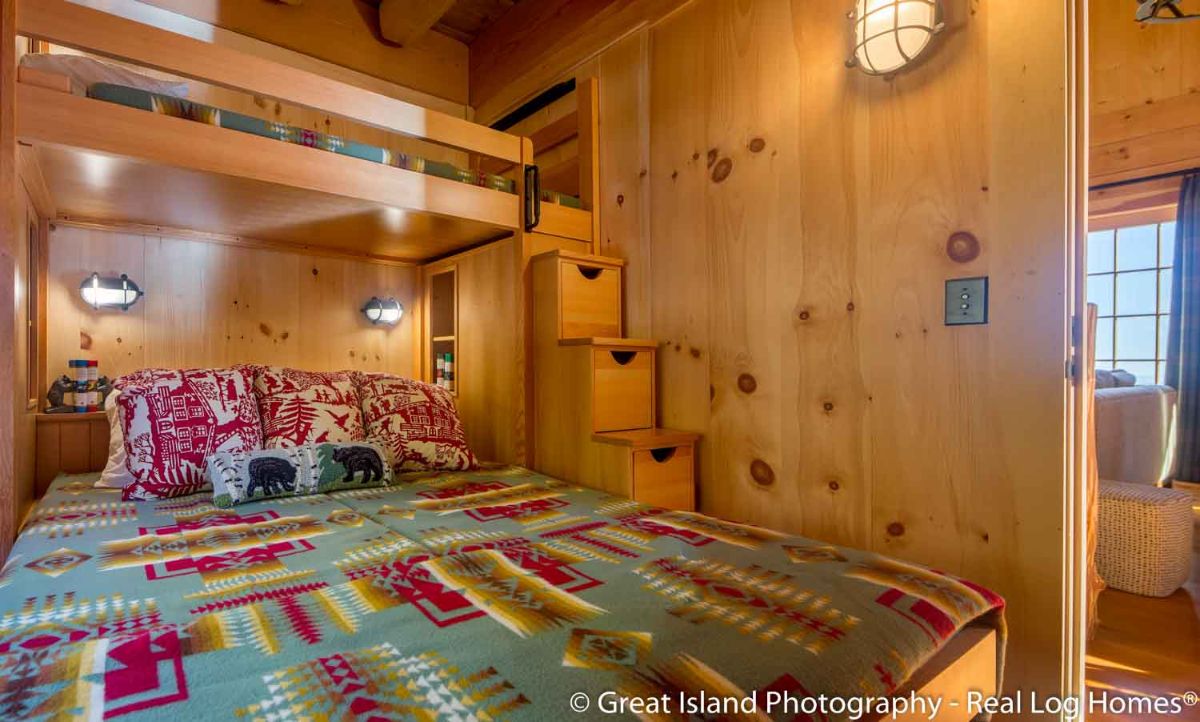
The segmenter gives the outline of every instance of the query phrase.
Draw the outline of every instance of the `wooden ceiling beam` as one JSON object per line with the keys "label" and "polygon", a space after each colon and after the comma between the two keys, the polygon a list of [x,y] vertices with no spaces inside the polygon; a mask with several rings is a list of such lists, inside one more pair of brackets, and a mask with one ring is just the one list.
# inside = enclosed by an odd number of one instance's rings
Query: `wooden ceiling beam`
{"label": "wooden ceiling beam", "polygon": [[454,4],[454,0],[382,0],[379,6],[379,14],[380,32],[383,38],[402,47],[409,47],[428,32]]}

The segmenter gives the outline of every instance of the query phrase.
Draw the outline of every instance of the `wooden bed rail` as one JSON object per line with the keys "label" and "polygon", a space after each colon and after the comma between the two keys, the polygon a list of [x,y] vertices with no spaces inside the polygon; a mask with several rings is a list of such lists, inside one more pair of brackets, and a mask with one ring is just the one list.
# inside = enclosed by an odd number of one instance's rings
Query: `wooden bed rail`
{"label": "wooden bed rail", "polygon": [[38,39],[227,88],[264,96],[338,116],[384,130],[515,163],[521,163],[521,138],[487,127],[230,48],[206,42],[63,0],[18,0],[17,33]]}

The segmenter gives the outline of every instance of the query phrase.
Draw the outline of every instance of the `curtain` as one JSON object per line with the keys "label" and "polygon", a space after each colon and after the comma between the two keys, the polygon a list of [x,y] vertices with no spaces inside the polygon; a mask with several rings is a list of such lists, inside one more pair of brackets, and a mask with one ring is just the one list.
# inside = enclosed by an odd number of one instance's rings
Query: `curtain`
{"label": "curtain", "polygon": [[1200,481],[1200,172],[1184,177],[1178,208],[1165,383],[1178,391],[1177,448],[1178,471],[1175,477],[1187,481]]}

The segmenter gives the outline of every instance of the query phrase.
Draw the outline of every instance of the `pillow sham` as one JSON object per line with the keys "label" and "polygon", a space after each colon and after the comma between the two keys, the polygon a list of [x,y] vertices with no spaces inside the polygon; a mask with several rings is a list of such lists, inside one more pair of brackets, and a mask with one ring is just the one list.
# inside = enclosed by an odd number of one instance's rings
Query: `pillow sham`
{"label": "pillow sham", "polygon": [[392,483],[392,473],[384,447],[371,443],[324,443],[319,444],[239,452],[220,452],[207,457],[208,476],[213,486],[213,504],[223,508],[258,500],[290,496],[302,496],[339,490],[378,487]]}
{"label": "pillow sham", "polygon": [[447,390],[430,384],[387,374],[359,372],[355,375],[369,437],[383,442],[391,455],[394,468],[398,471],[450,470],[467,470],[475,468],[479,463],[467,444],[452,396]]}
{"label": "pillow sham", "polygon": [[124,500],[147,500],[168,498],[194,493],[205,488],[204,463],[207,456],[220,451],[245,451],[261,447],[262,435],[260,421],[252,389],[253,373],[248,367],[225,369],[199,369],[179,371],[154,370],[143,374],[136,384],[124,384],[117,399],[126,455],[126,466],[135,481],[122,490]]}
{"label": "pillow sham", "polygon": [[319,443],[342,443],[362,441],[365,436],[358,394],[350,372],[311,372],[279,367],[260,367],[255,375],[254,388],[260,415],[263,421],[264,448],[282,448]]}
{"label": "pillow sham", "polygon": [[122,489],[134,482],[134,478],[127,468],[123,432],[117,402],[121,392],[115,387],[105,399],[104,409],[109,427],[109,440],[107,461],[99,479],[93,484],[97,488],[105,488]]}

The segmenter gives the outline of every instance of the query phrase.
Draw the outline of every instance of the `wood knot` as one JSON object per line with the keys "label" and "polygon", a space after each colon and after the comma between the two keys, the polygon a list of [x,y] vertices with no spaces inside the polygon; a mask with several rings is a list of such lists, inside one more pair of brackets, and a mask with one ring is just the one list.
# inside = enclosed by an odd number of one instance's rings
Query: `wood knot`
{"label": "wood knot", "polygon": [[960,263],[966,263],[976,259],[980,253],[981,243],[972,233],[965,231],[957,231],[948,238],[946,245],[946,254],[953,261]]}
{"label": "wood knot", "polygon": [[83,331],[80,331],[80,350],[90,350],[93,345],[93,339],[91,335]]}
{"label": "wood knot", "polygon": [[760,137],[755,137],[748,143],[748,149],[753,153],[758,153],[765,149],[765,140]]}
{"label": "wood knot", "polygon": [[737,388],[744,393],[749,394],[754,393],[757,388],[757,382],[754,376],[748,373],[741,373],[737,378]]}
{"label": "wood knot", "polygon": [[823,403],[823,408],[826,413],[831,413],[834,409],[834,403],[827,401]]}
{"label": "wood knot", "polygon": [[717,161],[719,156],[717,149],[713,148],[707,152],[707,167],[711,169]]}
{"label": "wood knot", "polygon": [[807,310],[803,310],[798,313],[798,317],[801,321],[805,321],[809,320],[810,316],[810,312]]}
{"label": "wood knot", "polygon": [[905,528],[903,524],[899,522],[892,522],[887,527],[887,534],[892,537],[899,537],[903,536],[905,532]]}
{"label": "wood knot", "polygon": [[273,330],[265,323],[260,323],[258,327],[261,333],[266,336],[270,336]]}
{"label": "wood knot", "polygon": [[291,332],[285,331],[280,335],[280,339],[286,341],[289,337]]}
{"label": "wood knot", "polygon": [[617,197],[617,203],[619,207],[622,207],[624,202],[625,198],[623,194],[618,194]]}
{"label": "wood knot", "polygon": [[692,160],[698,160],[700,156],[699,152],[697,151],[695,152],[694,152],[692,156]]}
{"label": "wood knot", "polygon": [[712,169],[711,180],[715,183],[720,183],[727,179],[732,170],[733,163],[730,158],[721,158]]}
{"label": "wood knot", "polygon": [[674,170],[671,175],[671,178],[673,181],[677,179],[678,175],[678,171]]}
{"label": "wood knot", "polygon": [[828,482],[828,487],[831,491],[836,492],[840,489],[840,483],[836,480],[832,480]]}
{"label": "wood knot", "polygon": [[750,473],[753,481],[761,486],[771,486],[775,480],[775,474],[772,468],[764,461],[760,459],[754,459],[750,466]]}
{"label": "wood knot", "polygon": [[319,271],[317,267],[312,267],[311,272],[314,277],[318,276],[319,272]]}
{"label": "wood knot", "polygon": [[697,359],[701,357],[701,350],[695,347],[690,347],[689,353],[692,357]]}
{"label": "wood knot", "polygon": [[846,308],[847,312],[853,312],[855,309],[855,305],[852,301],[847,303]]}

